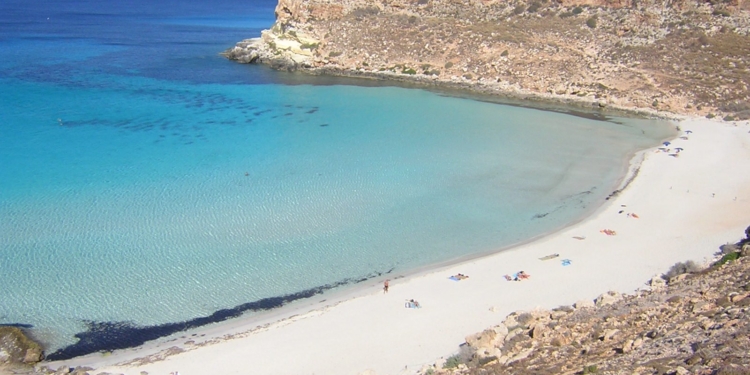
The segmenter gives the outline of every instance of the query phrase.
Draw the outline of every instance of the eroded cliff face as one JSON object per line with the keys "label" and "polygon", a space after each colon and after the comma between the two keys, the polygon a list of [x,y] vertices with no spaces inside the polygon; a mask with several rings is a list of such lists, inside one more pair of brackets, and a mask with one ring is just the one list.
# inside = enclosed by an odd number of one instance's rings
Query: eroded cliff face
{"label": "eroded cliff face", "polygon": [[491,0],[346,0],[280,0],[276,10],[277,22],[258,39],[244,41],[224,54],[240,62],[268,63],[278,69],[301,70],[309,72],[409,80],[459,85],[483,91],[512,95],[524,95],[580,101],[602,106],[612,105],[633,108],[649,108],[670,112],[725,116],[729,119],[750,119],[750,5],[747,0],[706,1],[686,0],[541,0],[532,2]]}

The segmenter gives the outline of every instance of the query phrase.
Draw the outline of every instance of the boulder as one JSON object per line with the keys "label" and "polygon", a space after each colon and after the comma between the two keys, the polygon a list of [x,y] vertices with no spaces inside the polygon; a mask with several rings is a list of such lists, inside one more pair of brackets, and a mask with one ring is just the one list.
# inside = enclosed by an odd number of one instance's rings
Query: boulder
{"label": "boulder", "polygon": [[4,326],[0,328],[0,363],[25,363],[29,364],[39,362],[43,356],[42,348],[39,344],[28,338],[20,328]]}
{"label": "boulder", "polygon": [[479,333],[467,336],[465,339],[466,343],[471,347],[476,349],[483,348],[489,348],[494,346],[495,340],[497,334],[493,329],[488,329]]}
{"label": "boulder", "polygon": [[666,282],[662,277],[658,276],[654,276],[650,281],[649,284],[651,289],[653,290],[657,290],[666,287]]}
{"label": "boulder", "polygon": [[40,362],[43,358],[43,353],[40,347],[32,347],[27,349],[23,360],[24,363],[35,363]]}
{"label": "boulder", "polygon": [[533,325],[529,331],[529,335],[533,338],[535,339],[539,339],[543,337],[548,330],[547,325],[542,323],[538,322],[537,323]]}
{"label": "boulder", "polygon": [[621,295],[617,292],[613,291],[609,291],[609,292],[602,294],[595,299],[595,305],[598,307],[609,305],[615,303],[621,299]]}
{"label": "boulder", "polygon": [[507,335],[509,331],[507,326],[506,325],[501,323],[493,328],[493,329],[498,336],[502,336],[503,338]]}
{"label": "boulder", "polygon": [[589,300],[579,300],[573,305],[576,309],[587,308],[591,308],[595,307],[595,303],[593,301]]}

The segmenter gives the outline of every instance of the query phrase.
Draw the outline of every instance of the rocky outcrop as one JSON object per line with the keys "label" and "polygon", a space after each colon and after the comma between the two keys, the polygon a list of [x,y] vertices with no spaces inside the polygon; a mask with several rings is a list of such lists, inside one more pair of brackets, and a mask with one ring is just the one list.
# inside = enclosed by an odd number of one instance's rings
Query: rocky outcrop
{"label": "rocky outcrop", "polygon": [[242,42],[224,54],[240,62],[266,63],[280,69],[299,69],[310,73],[406,80],[432,84],[453,85],[496,94],[591,103],[601,106],[615,106],[724,117],[728,120],[750,118],[750,66],[747,59],[750,54],[750,3],[746,0],[707,1],[697,0],[533,0],[523,1],[473,0],[385,0],[377,2],[362,0],[280,0],[276,10],[277,23],[258,40]]}
{"label": "rocky outcrop", "polygon": [[20,328],[7,326],[0,326],[0,370],[4,367],[15,368],[22,367],[40,362],[43,358],[43,350],[41,346],[32,340],[28,338]]}
{"label": "rocky outcrop", "polygon": [[502,324],[467,337],[460,354],[423,368],[422,374],[702,374],[750,374],[750,288],[750,257],[742,255],[741,245],[750,244],[750,232],[748,238],[736,244],[737,251],[727,252],[711,267],[703,271],[671,277],[667,284],[658,283],[656,288],[631,295],[622,295],[612,292],[601,294],[594,302],[577,303],[575,307],[565,306],[548,311],[517,312],[509,315]]}

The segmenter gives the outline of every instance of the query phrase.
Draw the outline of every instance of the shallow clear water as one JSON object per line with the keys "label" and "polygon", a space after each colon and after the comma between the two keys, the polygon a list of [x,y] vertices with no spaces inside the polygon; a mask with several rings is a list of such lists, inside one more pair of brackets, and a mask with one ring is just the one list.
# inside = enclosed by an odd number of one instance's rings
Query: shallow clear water
{"label": "shallow clear water", "polygon": [[501,248],[563,226],[602,202],[622,173],[625,158],[635,150],[656,144],[670,132],[656,121],[616,118],[603,122],[552,112],[447,97],[424,91],[399,88],[329,85],[337,80],[318,79],[328,85],[283,85],[289,77],[266,69],[227,62],[216,54],[242,38],[255,36],[272,22],[274,1],[203,3],[196,0],[154,5],[144,2],[124,7],[114,2],[23,2],[14,0],[0,4],[0,286],[0,323],[32,324],[34,334],[54,350],[76,342],[73,334],[87,329],[85,322],[128,322],[139,327],[184,321],[249,302],[388,272],[399,272]]}

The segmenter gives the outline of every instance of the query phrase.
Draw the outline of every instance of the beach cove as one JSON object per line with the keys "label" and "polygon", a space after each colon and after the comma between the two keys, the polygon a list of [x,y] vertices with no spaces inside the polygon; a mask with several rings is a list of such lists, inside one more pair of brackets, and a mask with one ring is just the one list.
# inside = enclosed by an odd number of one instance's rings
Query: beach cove
{"label": "beach cove", "polygon": [[[240,320],[193,334],[178,335],[166,342],[148,344],[143,347],[44,364],[48,366],[91,366],[100,371],[129,374],[166,374],[176,371],[183,375],[212,373],[233,374],[255,373],[274,374],[324,373],[329,374],[358,374],[369,370],[379,374],[414,374],[424,366],[455,353],[466,336],[502,321],[509,312],[569,305],[581,300],[590,300],[609,290],[627,293],[647,287],[648,280],[662,273],[677,261],[692,260],[704,263],[713,258],[720,244],[733,242],[742,237],[750,207],[750,173],[740,167],[750,160],[750,126],[746,123],[727,123],[698,119],[686,119],[679,122],[682,134],[670,143],[668,153],[656,147],[644,151],[635,157],[631,172],[638,171],[637,176],[621,191],[585,220],[535,241],[492,255],[419,273],[405,278],[391,278],[388,294],[382,292],[382,279],[370,282],[367,290],[310,306],[259,322],[245,323]],[[532,276],[519,282],[505,280],[504,276],[520,270]],[[418,309],[404,308],[404,301],[417,299],[422,307]],[[448,277],[460,273],[468,275],[468,279],[453,281]],[[552,253],[560,254],[559,258],[539,260]],[[683,148],[678,157],[673,156],[675,147]],[[614,230],[615,236],[602,233],[605,229]],[[570,265],[562,266],[561,259],[570,259]]]}
{"label": "beach cove", "polygon": [[[271,23],[272,2],[259,2],[251,9],[228,0],[209,7],[197,3],[181,8],[142,5],[126,9],[73,9],[49,3],[47,17],[14,0],[0,29],[0,109],[6,116],[0,154],[0,252],[4,276],[0,323],[24,327],[48,346],[48,368],[85,366],[121,374],[248,374],[383,374],[414,373],[455,353],[467,336],[501,322],[509,312],[586,302],[607,291],[633,292],[680,260],[709,261],[720,244],[737,241],[748,222],[748,122],[713,121],[714,110],[728,121],[744,114],[742,105],[722,106],[737,93],[731,90],[707,104],[660,89],[630,97],[614,84],[567,83],[565,87],[548,88],[463,73],[419,71],[418,78],[437,91],[459,89],[443,97],[432,92],[391,87],[390,79],[410,82],[411,69],[372,66],[363,70],[356,56],[330,60],[312,73],[368,77],[367,70],[379,81],[349,81],[325,76],[309,78],[226,62],[215,52]],[[606,116],[603,106],[674,118],[666,133],[662,121]],[[513,106],[499,106],[462,90],[514,97]],[[477,67],[455,61],[455,72]],[[593,52],[583,60],[598,72]],[[667,113],[684,107],[690,118]],[[574,103],[581,111],[546,102]],[[51,56],[39,62],[40,50]]]}

